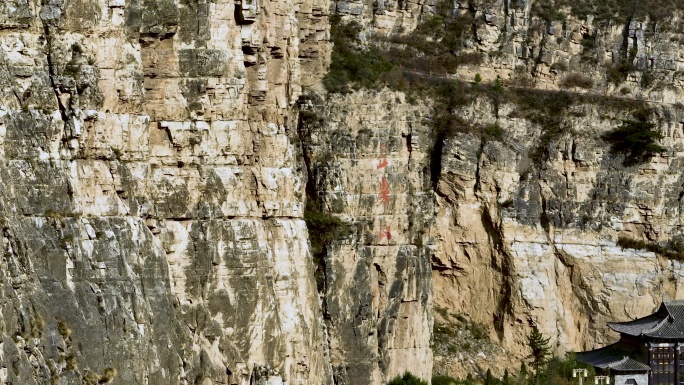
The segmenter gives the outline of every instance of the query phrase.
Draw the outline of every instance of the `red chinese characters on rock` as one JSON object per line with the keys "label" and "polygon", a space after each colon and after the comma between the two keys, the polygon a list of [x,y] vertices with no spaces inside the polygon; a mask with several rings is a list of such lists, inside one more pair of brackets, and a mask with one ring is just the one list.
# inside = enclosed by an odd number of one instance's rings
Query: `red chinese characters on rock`
{"label": "red chinese characters on rock", "polygon": [[[391,190],[388,181],[384,175],[381,178],[379,192],[379,199],[382,203],[385,209],[386,209],[390,199]],[[377,168],[379,170],[386,168],[389,164],[386,155],[386,145],[381,143],[380,148],[380,156]],[[385,240],[389,241],[392,239],[391,228],[390,226],[382,226],[378,235],[378,242],[381,242]]]}
{"label": "red chinese characters on rock", "polygon": [[380,242],[386,239],[388,241],[392,240],[391,229],[390,225],[385,227],[381,228],[378,238],[379,243]]}
{"label": "red chinese characters on rock", "polygon": [[386,153],[386,145],[381,143],[380,148],[380,154],[379,163],[377,166],[377,170],[382,169],[388,166],[389,164]]}
{"label": "red chinese characters on rock", "polygon": [[389,202],[390,196],[391,191],[389,187],[389,184],[386,178],[383,176],[381,180],[380,186],[379,197],[382,202],[386,205]]}

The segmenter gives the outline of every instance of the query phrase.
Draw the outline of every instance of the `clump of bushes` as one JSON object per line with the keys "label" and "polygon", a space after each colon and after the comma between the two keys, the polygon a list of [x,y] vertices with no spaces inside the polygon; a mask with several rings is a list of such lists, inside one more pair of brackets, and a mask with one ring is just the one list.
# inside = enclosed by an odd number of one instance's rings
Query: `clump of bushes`
{"label": "clump of bushes", "polygon": [[483,140],[502,141],[505,133],[505,131],[497,124],[491,124],[485,126],[482,130],[482,136]]}
{"label": "clump of bushes", "polygon": [[[416,82],[422,83],[455,71],[459,65],[480,65],[486,57],[482,53],[463,50],[464,42],[472,36],[475,19],[471,13],[453,14],[452,5],[445,1],[440,1],[435,8],[436,12],[421,22],[414,31],[406,36],[394,36],[388,39],[378,35],[374,40],[384,41],[383,50],[379,46],[360,41],[359,34],[362,28],[356,21],[343,22],[338,14],[331,16],[331,39],[334,44],[329,72],[322,81],[328,92],[345,93],[360,87],[370,88],[380,84],[403,91],[412,90]],[[421,73],[417,78],[414,73]]]}
{"label": "clump of bushes", "polygon": [[594,84],[593,80],[589,77],[579,73],[570,73],[563,78],[560,84],[562,88],[573,88],[592,89]]}
{"label": "clump of bushes", "polygon": [[433,376],[431,380],[432,385],[460,385],[464,384],[464,382],[453,377],[444,375],[436,375],[438,376]]}
{"label": "clump of bushes", "polygon": [[585,1],[563,0],[557,0],[553,1],[543,1],[533,3],[532,10],[533,14],[547,21],[561,21],[565,20],[566,15],[558,10],[569,8],[571,13],[575,16],[584,19],[589,15],[595,16],[595,20],[601,21],[614,20],[626,20],[630,18],[643,18],[647,16],[654,20],[661,20],[671,15],[674,10],[680,9],[684,9],[684,0],[593,0]]}
{"label": "clump of bushes", "polygon": [[471,13],[454,14],[451,3],[443,1],[437,4],[435,14],[420,23],[412,33],[405,37],[395,37],[390,40],[403,46],[404,56],[391,55],[390,59],[397,65],[407,68],[445,74],[452,72],[460,65],[477,65],[483,63],[484,55],[478,52],[463,52],[464,41],[472,36],[472,30],[475,19]]}
{"label": "clump of bushes", "polygon": [[442,348],[452,354],[471,350],[474,345],[480,346],[484,343],[489,340],[489,334],[487,329],[483,324],[472,321],[461,315],[450,314],[445,308],[437,308],[436,311],[441,315],[443,319],[436,322],[434,326],[434,340]]}
{"label": "clump of bushes", "polygon": [[304,215],[304,219],[308,230],[312,256],[316,267],[315,276],[319,293],[323,290],[325,282],[325,257],[327,252],[327,248],[331,245],[333,241],[346,237],[351,233],[351,226],[340,219],[326,212],[319,210],[312,197],[308,197],[308,201]]}
{"label": "clump of bushes", "polygon": [[305,211],[304,217],[311,240],[313,252],[320,252],[323,247],[333,240],[337,239],[346,235],[349,233],[349,226],[340,219],[327,213],[321,211],[309,209]]}
{"label": "clump of bushes", "polygon": [[532,5],[531,10],[532,14],[542,19],[548,23],[555,21],[563,21],[566,19],[566,15],[561,11],[561,7],[558,6],[552,2],[548,1],[535,1]]}
{"label": "clump of bushes", "polygon": [[625,157],[623,164],[627,166],[635,165],[646,161],[655,154],[665,151],[665,148],[655,143],[664,137],[661,133],[654,129],[656,124],[647,121],[648,111],[637,111],[635,115],[636,120],[624,120],[621,126],[612,131],[607,134],[603,135],[603,139],[611,143],[611,152],[615,154],[623,154]]}
{"label": "clump of bushes", "polygon": [[358,36],[362,27],[356,22],[343,23],[339,16],[331,16],[331,35],[334,46],[331,58],[331,65],[329,71],[323,79],[323,84],[329,92],[346,93],[352,91],[352,86],[361,87],[371,87],[380,81],[383,75],[389,72],[393,66],[383,57],[378,49],[374,47],[362,47]]}
{"label": "clump of bushes", "polygon": [[668,258],[676,260],[684,260],[684,243],[676,240],[671,240],[665,243],[665,245],[655,242],[646,242],[644,241],[622,236],[618,238],[617,245],[623,248],[639,250],[644,250],[659,254]]}
{"label": "clump of bushes", "polygon": [[432,379],[432,385],[537,385],[542,384],[565,385],[576,384],[576,379],[572,378],[573,369],[578,368],[586,368],[589,373],[589,378],[595,375],[594,369],[585,364],[576,361],[574,353],[570,353],[564,358],[553,358],[546,360],[536,373],[528,369],[524,362],[519,369],[514,371],[506,369],[503,376],[500,378],[494,377],[489,369],[475,378],[470,374],[464,379],[458,379],[444,375],[434,376]]}
{"label": "clump of bushes", "polygon": [[513,96],[515,103],[520,107],[516,114],[529,120],[533,123],[540,125],[543,131],[538,144],[530,152],[529,156],[536,163],[540,163],[546,153],[549,144],[563,133],[566,127],[565,111],[576,102],[577,97],[571,93],[563,91],[559,92],[554,92],[530,90],[516,90]]}
{"label": "clump of bushes", "polygon": [[615,85],[619,85],[627,79],[628,73],[637,69],[633,64],[627,62],[623,62],[616,65],[609,67],[606,72],[607,81]]}
{"label": "clump of bushes", "polygon": [[405,372],[403,376],[398,376],[391,380],[388,385],[428,385],[428,383],[408,372]]}

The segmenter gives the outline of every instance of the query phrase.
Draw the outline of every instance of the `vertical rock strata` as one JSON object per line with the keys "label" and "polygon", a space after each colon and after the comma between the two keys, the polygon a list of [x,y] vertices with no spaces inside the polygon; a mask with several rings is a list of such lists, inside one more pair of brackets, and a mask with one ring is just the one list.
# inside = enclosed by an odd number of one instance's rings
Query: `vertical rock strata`
{"label": "vertical rock strata", "polygon": [[300,126],[311,183],[309,191],[327,210],[350,225],[353,229],[327,249],[321,264],[323,309],[329,335],[330,357],[336,384],[381,384],[407,371],[426,379],[431,378],[432,354],[430,345],[432,322],[432,297],[430,255],[434,242],[430,233],[434,219],[434,196],[430,183],[429,165],[430,129],[424,124],[430,108],[405,103],[403,94],[386,91],[361,91],[345,96],[333,96],[324,102],[318,99],[306,100],[303,107],[308,117]]}
{"label": "vertical rock strata", "polygon": [[[525,337],[533,324],[551,338],[557,353],[606,343],[605,321],[646,315],[664,298],[682,297],[682,262],[647,251],[618,247],[618,237],[681,246],[683,130],[681,36],[677,11],[664,20],[638,19],[610,21],[568,14],[564,21],[545,21],[530,1],[456,1],[450,11],[470,21],[462,40],[464,53],[479,53],[483,62],[460,65],[453,77],[471,82],[478,73],[485,87],[499,76],[508,91],[498,100],[480,92],[449,112],[465,123],[463,129],[439,136],[431,126],[437,112],[434,101],[382,88],[321,97],[320,80],[330,62],[329,12],[360,22],[362,42],[379,41],[386,48],[402,41],[375,39],[376,35],[407,35],[437,11],[436,1],[214,0],[5,0],[0,3],[0,221],[3,251],[0,260],[0,382],[19,384],[380,384],[405,371],[429,379],[433,365],[432,340],[433,306],[483,324],[511,361],[526,357]],[[649,109],[666,151],[637,166],[625,166],[602,137],[641,109]],[[310,251],[313,230],[303,221],[308,198],[345,225],[319,253]],[[495,360],[475,352],[436,358],[441,372],[483,371]],[[555,110],[531,110],[549,95],[569,98]],[[505,134],[493,137],[480,134],[484,127],[498,127]],[[552,131],[541,116],[556,119]]]}
{"label": "vertical rock strata", "polygon": [[[410,154],[439,149],[439,175],[435,175],[435,222],[427,238],[433,268],[434,307],[486,325],[505,362],[491,369],[500,375],[504,366],[517,367],[520,358],[527,356],[526,336],[534,324],[550,338],[557,353],[601,346],[614,337],[604,329],[606,321],[631,319],[648,314],[665,298],[682,298],[682,261],[647,251],[617,246],[619,236],[653,244],[676,246],[683,238],[681,227],[683,118],[681,84],[684,62],[681,57],[681,10],[669,9],[667,16],[656,19],[643,15],[636,17],[574,14],[570,5],[550,7],[566,16],[544,14],[539,1],[483,1],[445,2],[452,14],[467,22],[459,54],[479,54],[482,62],[460,65],[449,79],[472,82],[478,73],[484,87],[493,85],[498,76],[508,91],[498,100],[475,90],[469,102],[449,112],[465,124],[459,131]],[[377,38],[407,36],[423,21],[428,20],[437,12],[438,1],[340,1],[335,1],[330,8],[346,21],[357,21],[362,28],[360,36],[364,43],[378,42],[379,49],[400,48],[407,40]],[[609,152],[611,144],[602,138],[639,110],[650,110],[649,119],[665,137],[658,142],[667,150],[640,165],[625,167],[622,155]],[[486,356],[475,346],[447,357],[437,357],[439,371],[460,375],[485,370],[501,357]],[[365,109],[384,109],[396,97],[388,91],[382,96],[366,99],[362,108],[344,105],[349,115],[364,114]],[[493,138],[480,135],[486,127],[498,127],[504,135]],[[360,123],[379,135],[384,133],[372,124]],[[358,175],[351,167],[343,175]],[[543,109],[547,102],[560,108]]]}
{"label": "vertical rock strata", "polygon": [[3,252],[0,266],[0,382],[19,384],[326,384],[331,376],[303,214],[305,174],[296,159],[300,150],[292,107],[300,92],[302,66],[310,72],[307,82],[323,71],[326,61],[327,4],[314,1],[74,0],[8,1],[0,3],[0,204]]}

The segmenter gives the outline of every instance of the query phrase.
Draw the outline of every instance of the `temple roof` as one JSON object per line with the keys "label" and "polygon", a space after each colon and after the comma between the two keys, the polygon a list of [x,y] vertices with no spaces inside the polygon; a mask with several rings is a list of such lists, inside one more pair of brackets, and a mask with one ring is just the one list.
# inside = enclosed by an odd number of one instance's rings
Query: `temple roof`
{"label": "temple roof", "polygon": [[627,322],[608,323],[608,326],[617,332],[633,336],[643,336],[661,339],[684,339],[684,300],[676,300],[678,301],[663,302],[656,312],[648,316]]}
{"label": "temple roof", "polygon": [[641,362],[629,357],[625,357],[620,361],[612,364],[608,367],[614,371],[625,372],[641,372],[650,371],[650,367],[647,365]]}
{"label": "temple roof", "polygon": [[622,334],[621,340],[616,343],[597,350],[576,353],[577,360],[601,369],[608,369],[619,372],[646,372],[651,369],[644,362],[646,358],[646,352],[644,344],[644,337],[648,340],[684,340],[684,300],[677,300],[662,303],[656,312],[645,317],[626,322],[607,323],[609,327]]}
{"label": "temple roof", "polygon": [[576,360],[602,369],[609,369],[620,372],[645,372],[650,370],[649,366],[629,356],[635,355],[635,346],[620,341],[616,343],[597,350],[582,352],[576,354]]}

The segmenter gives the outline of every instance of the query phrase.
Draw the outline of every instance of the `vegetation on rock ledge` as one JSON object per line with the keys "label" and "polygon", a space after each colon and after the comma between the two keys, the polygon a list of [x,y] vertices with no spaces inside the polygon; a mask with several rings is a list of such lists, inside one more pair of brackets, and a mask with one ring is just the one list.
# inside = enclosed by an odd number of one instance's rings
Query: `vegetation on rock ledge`
{"label": "vegetation on rock ledge", "polygon": [[331,25],[331,36],[334,47],[331,57],[331,65],[329,71],[323,79],[323,84],[329,92],[340,93],[346,93],[351,91],[353,87],[370,87],[379,82],[381,77],[392,69],[392,65],[382,56],[376,47],[362,47],[358,36],[362,27],[356,22],[343,23],[339,16],[335,15],[330,17]]}
{"label": "vegetation on rock ledge", "polygon": [[567,16],[563,11],[568,9],[573,16],[583,19],[590,15],[599,21],[616,20],[627,20],[631,18],[639,18],[643,19],[647,16],[655,20],[661,20],[672,15],[673,10],[684,9],[684,0],[592,0],[585,1],[563,0],[556,0],[554,1],[534,1],[532,5],[532,14],[549,22],[552,21],[564,21]]}
{"label": "vegetation on rock ledge", "polygon": [[611,143],[611,152],[615,154],[624,154],[625,158],[623,162],[625,166],[631,166],[646,161],[655,154],[665,151],[665,148],[655,143],[664,137],[661,133],[655,130],[655,124],[647,120],[648,111],[639,111],[634,114],[637,120],[624,120],[622,125],[609,133],[603,136],[603,139]]}
{"label": "vegetation on rock ledge", "polygon": [[617,245],[626,249],[645,250],[676,260],[684,260],[684,243],[676,240],[671,240],[665,243],[664,245],[656,242],[646,242],[644,241],[622,236],[618,238]]}
{"label": "vegetation on rock ledge", "polygon": [[409,372],[405,372],[403,376],[399,376],[390,381],[388,385],[427,385],[427,382],[420,379]]}
{"label": "vegetation on rock ledge", "polygon": [[554,358],[546,362],[540,369],[537,375],[531,374],[523,362],[519,370],[511,371],[507,369],[504,371],[504,375],[499,378],[493,376],[490,371],[476,375],[469,375],[464,379],[458,379],[450,376],[442,375],[437,375],[432,377],[432,385],[538,385],[542,384],[565,385],[571,385],[576,384],[576,379],[572,378],[573,369],[578,368],[587,368],[590,377],[594,377],[594,369],[584,364],[576,361],[574,353],[569,353],[565,359]]}

